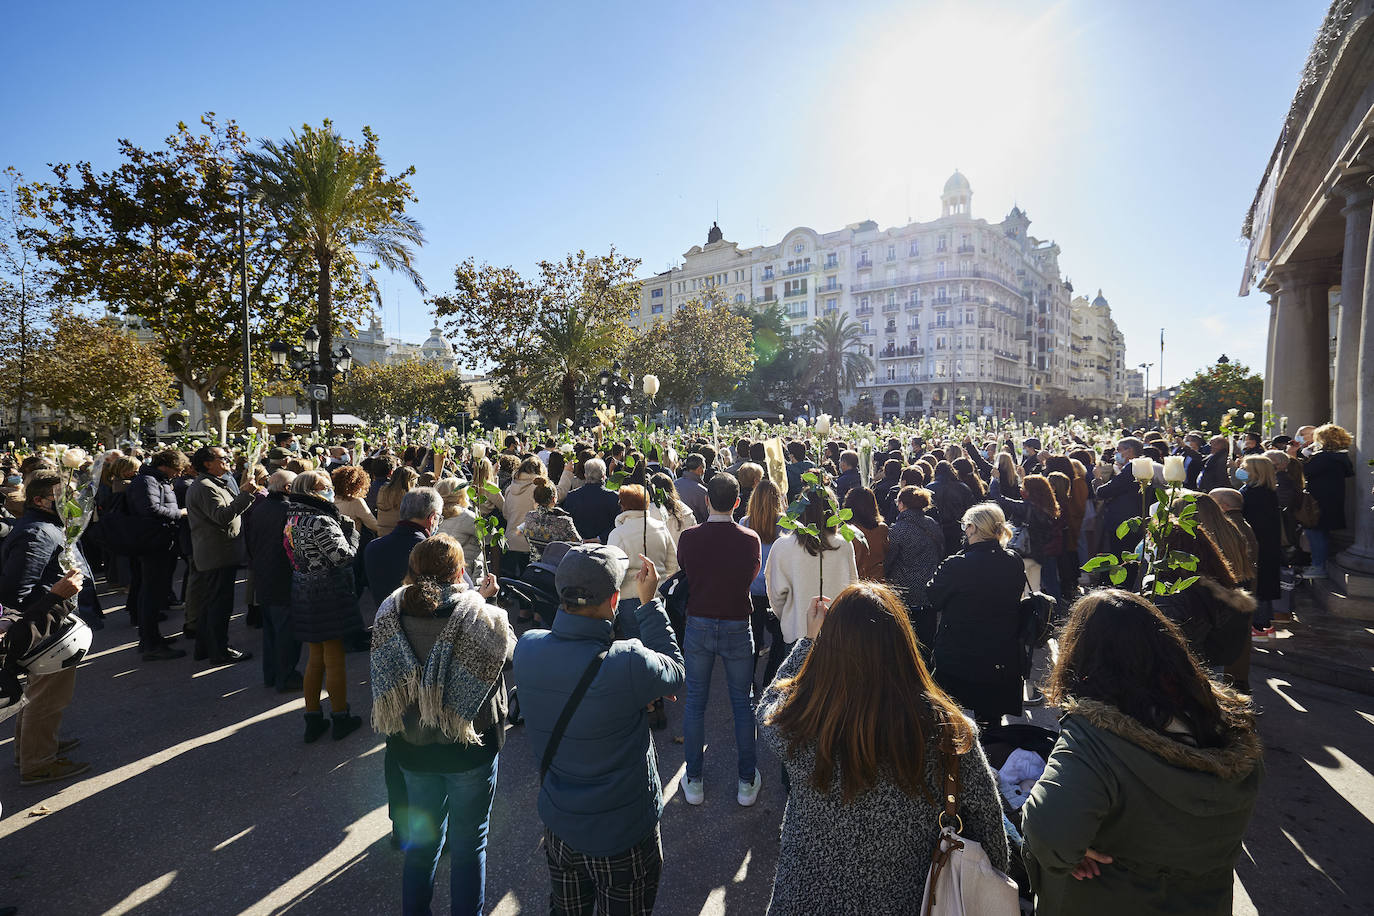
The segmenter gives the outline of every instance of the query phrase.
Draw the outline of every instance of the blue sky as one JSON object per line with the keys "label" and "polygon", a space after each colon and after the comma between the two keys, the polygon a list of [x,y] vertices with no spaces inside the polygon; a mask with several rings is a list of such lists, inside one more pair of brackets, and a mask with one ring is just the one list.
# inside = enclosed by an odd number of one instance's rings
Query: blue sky
{"label": "blue sky", "polygon": [[[255,138],[284,136],[293,126],[329,117],[349,136],[371,124],[391,165],[416,165],[417,216],[428,233],[418,264],[432,292],[450,288],[452,266],[467,257],[528,270],[538,259],[611,246],[642,259],[645,274],[663,269],[704,236],[717,211],[727,238],[744,246],[773,242],[796,224],[827,231],[869,217],[886,226],[935,216],[941,185],[957,166],[973,183],[973,215],[998,220],[1016,202],[1033,218],[1032,233],[1062,245],[1061,266],[1081,294],[1103,289],[1127,337],[1130,364],[1158,360],[1159,328],[1166,328],[1165,378],[1173,382],[1226,352],[1262,369],[1267,312],[1261,296],[1236,297],[1244,255],[1238,233],[1327,4],[1321,0],[1138,3],[1110,0],[854,3],[277,3],[234,3],[24,3],[9,11],[0,70],[7,91],[0,107],[0,161],[39,178],[50,160],[112,164],[117,136],[150,146],[205,110],[236,119]],[[419,293],[398,276],[387,279],[387,329],[420,341],[432,322]]]}

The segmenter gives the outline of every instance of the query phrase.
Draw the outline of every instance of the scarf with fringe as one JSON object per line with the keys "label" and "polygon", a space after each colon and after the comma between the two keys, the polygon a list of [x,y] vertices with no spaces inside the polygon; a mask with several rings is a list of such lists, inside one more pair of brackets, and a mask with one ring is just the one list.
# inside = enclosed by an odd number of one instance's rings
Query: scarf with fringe
{"label": "scarf with fringe", "polygon": [[474,589],[452,585],[444,590],[441,608],[454,608],[427,658],[418,660],[402,627],[399,601],[407,586],[402,586],[385,599],[375,619],[371,650],[372,724],[377,733],[389,735],[404,732],[406,710],[418,706],[421,726],[439,729],[445,736],[468,746],[482,743],[473,721],[502,671],[515,639],[504,612],[488,604]]}

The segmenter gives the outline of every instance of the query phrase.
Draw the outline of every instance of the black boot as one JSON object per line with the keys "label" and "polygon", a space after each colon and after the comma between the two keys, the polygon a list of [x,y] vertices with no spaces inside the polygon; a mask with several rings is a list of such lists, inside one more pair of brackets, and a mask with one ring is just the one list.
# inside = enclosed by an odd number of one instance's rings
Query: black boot
{"label": "black boot", "polygon": [[332,728],[332,740],[340,740],[359,728],[362,723],[361,718],[350,714],[349,708],[345,707],[343,712],[331,712]]}
{"label": "black boot", "polygon": [[312,712],[307,711],[304,715],[306,724],[304,738],[305,743],[312,743],[317,740],[329,729],[329,725],[325,722],[322,711]]}

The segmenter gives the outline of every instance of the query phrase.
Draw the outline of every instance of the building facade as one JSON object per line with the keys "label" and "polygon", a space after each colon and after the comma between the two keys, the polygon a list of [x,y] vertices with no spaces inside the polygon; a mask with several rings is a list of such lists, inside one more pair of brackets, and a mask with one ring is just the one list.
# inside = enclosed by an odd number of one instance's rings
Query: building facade
{"label": "building facade", "polygon": [[1086,297],[1076,297],[1070,302],[1071,326],[1069,396],[1096,414],[1109,414],[1127,398],[1127,378],[1125,366],[1125,339],[1112,317],[1109,304],[1100,288],[1091,303]]}
{"label": "building facade", "polygon": [[731,304],[751,303],[758,308],[780,305],[791,333],[801,335],[818,317],[842,314],[859,325],[875,370],[847,399],[871,398],[876,412],[884,418],[961,413],[1032,417],[1056,397],[1070,397],[1072,285],[1059,274],[1059,246],[1029,234],[1030,218],[1016,206],[998,223],[973,218],[970,182],[958,171],[944,185],[939,218],[887,229],[870,220],[823,233],[802,226],[787,232],[777,244],[742,249],[713,224],[705,244],[686,251],[681,265],[643,280],[638,323],[642,328],[671,316],[684,302],[716,289]]}
{"label": "building facade", "polygon": [[[1330,7],[1307,60],[1298,87],[1243,225],[1243,235],[1250,241],[1240,294],[1259,288],[1268,306],[1268,339],[1264,384],[1275,415],[1289,417],[1289,429],[1333,421],[1353,433],[1356,476],[1348,489],[1347,516],[1352,530],[1332,532],[1333,549],[1345,549],[1327,565],[1332,577],[1317,592],[1353,597],[1374,599],[1374,519],[1369,499],[1374,479],[1374,393],[1374,248],[1370,244],[1374,207],[1374,0],[1336,0]],[[1358,614],[1374,620],[1374,602],[1365,602]]]}

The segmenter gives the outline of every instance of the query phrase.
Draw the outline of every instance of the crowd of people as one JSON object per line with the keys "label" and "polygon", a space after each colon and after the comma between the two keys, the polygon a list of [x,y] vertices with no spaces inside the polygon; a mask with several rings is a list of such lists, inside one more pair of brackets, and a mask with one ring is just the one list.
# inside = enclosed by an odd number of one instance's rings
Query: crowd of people
{"label": "crowd of people", "polygon": [[[507,723],[523,724],[541,770],[536,809],[545,826],[552,913],[650,913],[665,860],[658,828],[664,805],[652,731],[665,726],[664,703],[681,699],[686,804],[705,803],[705,727],[714,663],[721,661],[734,728],[737,804],[753,807],[765,780],[778,777],[789,797],[770,912],[889,913],[920,898],[953,779],[960,829],[1001,872],[1020,873],[1044,913],[1229,913],[1231,873],[1263,770],[1248,685],[1251,644],[1273,639],[1286,568],[1313,579],[1326,575],[1332,532],[1344,529],[1351,435],[1331,424],[1246,443],[1184,431],[1122,430],[1112,441],[962,436],[860,443],[798,434],[785,440],[781,469],[765,441],[687,437],[679,448],[598,434],[567,444],[518,436],[446,450],[343,442],[312,458],[289,431],[252,467],[222,446],[106,452],[80,569],[62,569],[61,476],[40,454],[6,464],[0,599],[6,609],[7,669],[73,608],[93,628],[105,626],[94,575],[122,591],[144,663],[163,665],[187,656],[214,665],[249,662],[254,651],[228,640],[239,568],[247,567],[247,626],[260,629],[263,686],[304,696],[303,741],[343,740],[364,724],[349,704],[346,653],[370,651],[373,728],[383,737],[393,846],[403,850],[402,912],[429,913],[438,859],[449,851],[453,912],[483,911],[487,836]],[[1094,555],[1139,550],[1140,459],[1154,484],[1183,482],[1173,512],[1196,505],[1197,526],[1176,526],[1162,548],[1195,555],[1197,570],[1154,569],[1162,579],[1198,576],[1189,589],[1147,601],[1137,561],[1118,590],[1081,566]],[[30,676],[14,742],[24,785],[69,779],[89,770],[59,733],[77,669]],[[1023,805],[1011,809],[981,743],[1008,718],[1047,700],[1063,712],[1060,737]],[[1032,684],[1022,598],[1047,593],[1059,607],[1058,657],[1043,685]],[[543,569],[556,611],[509,600],[502,582],[526,582]],[[759,741],[782,761],[781,771],[760,764]],[[165,635],[161,625],[184,606],[181,632]],[[378,609],[369,627],[360,599],[368,592]]]}

